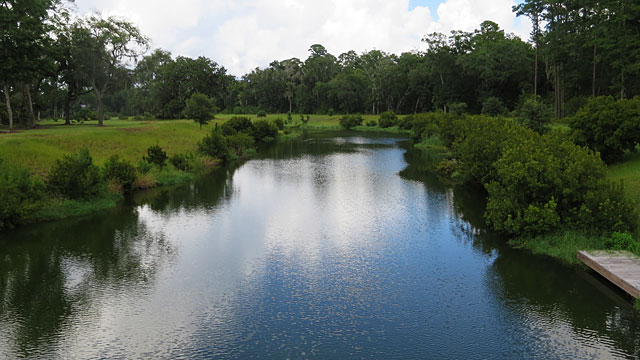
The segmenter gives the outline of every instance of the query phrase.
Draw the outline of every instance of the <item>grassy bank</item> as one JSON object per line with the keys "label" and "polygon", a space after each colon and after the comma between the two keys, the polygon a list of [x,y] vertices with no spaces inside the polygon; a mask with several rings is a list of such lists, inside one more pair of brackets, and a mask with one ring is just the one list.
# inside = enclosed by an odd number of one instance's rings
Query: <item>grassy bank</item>
{"label": "grassy bank", "polygon": [[[214,127],[223,123],[235,115],[218,115],[217,119],[200,129],[198,124],[190,120],[123,120],[114,118],[106,120],[103,127],[97,127],[97,121],[86,121],[65,126],[62,121],[41,121],[36,129],[18,130],[11,133],[0,131],[0,158],[7,164],[27,170],[41,182],[45,180],[57,160],[86,148],[91,155],[94,164],[100,167],[113,155],[118,155],[123,160],[134,165],[138,164],[150,146],[158,145],[170,156],[178,154],[195,153],[198,143]],[[82,200],[73,200],[52,197],[48,195],[32,204],[23,214],[19,223],[24,224],[90,214],[116,205],[123,197],[116,192],[111,191],[102,195]],[[169,165],[161,169],[154,167],[146,173],[139,173],[133,189],[144,189],[159,186],[180,184],[193,179],[199,170],[217,164],[215,160],[202,157],[198,157],[195,168],[190,171],[181,171]],[[298,128],[313,129],[336,130],[343,129],[339,124],[339,116],[311,115],[306,123],[302,122],[299,115],[294,115],[281,133],[282,138],[299,136]],[[360,131],[382,131],[392,133],[406,132],[395,128],[385,128],[360,126],[353,129]],[[287,114],[272,114],[267,116],[265,120],[287,119]],[[374,116],[365,116],[365,120],[378,118]],[[244,115],[256,119],[256,115]]]}

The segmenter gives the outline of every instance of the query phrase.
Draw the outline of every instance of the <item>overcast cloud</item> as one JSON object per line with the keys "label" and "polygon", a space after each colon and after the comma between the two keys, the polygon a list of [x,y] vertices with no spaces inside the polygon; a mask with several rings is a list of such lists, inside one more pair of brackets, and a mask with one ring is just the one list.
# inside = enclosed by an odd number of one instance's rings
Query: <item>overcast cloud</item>
{"label": "overcast cloud", "polygon": [[527,39],[531,24],[523,18],[516,19],[511,10],[516,0],[447,0],[431,7],[411,6],[409,0],[158,0],[75,0],[81,15],[99,10],[104,16],[115,15],[124,17],[138,25],[141,30],[152,39],[152,47],[171,51],[174,56],[181,55],[195,57],[202,55],[207,56],[227,68],[232,75],[242,75],[257,67],[265,67],[272,61],[296,57],[306,59],[310,45],[318,43],[324,45],[328,51],[337,56],[349,50],[361,51],[376,49],[397,53],[424,48],[420,41],[423,35],[433,32],[448,32],[454,29],[472,31],[484,20],[493,20],[507,31]]}

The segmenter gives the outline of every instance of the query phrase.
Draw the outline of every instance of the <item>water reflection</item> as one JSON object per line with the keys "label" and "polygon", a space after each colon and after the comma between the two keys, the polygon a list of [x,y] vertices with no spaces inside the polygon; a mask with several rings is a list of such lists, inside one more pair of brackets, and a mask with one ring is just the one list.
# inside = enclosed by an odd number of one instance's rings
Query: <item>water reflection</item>
{"label": "water reflection", "polygon": [[423,165],[438,158],[397,146],[404,140],[383,135],[361,135],[314,132],[298,139],[268,146],[260,159],[218,170],[187,185],[138,194],[121,207],[91,217],[29,227],[0,236],[0,357],[67,358],[310,358],[586,358],[638,356],[639,318],[625,299],[587,274],[513,249],[484,229],[482,193],[476,189],[446,186]]}

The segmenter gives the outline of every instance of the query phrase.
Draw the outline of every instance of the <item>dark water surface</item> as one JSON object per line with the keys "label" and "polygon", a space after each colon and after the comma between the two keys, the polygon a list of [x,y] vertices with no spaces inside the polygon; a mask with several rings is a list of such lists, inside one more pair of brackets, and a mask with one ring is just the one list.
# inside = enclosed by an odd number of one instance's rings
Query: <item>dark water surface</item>
{"label": "dark water surface", "polygon": [[0,358],[378,358],[382,359],[451,358],[547,359],[632,358],[640,353],[640,320],[627,299],[587,272],[508,248],[482,229],[482,201],[472,189],[448,188],[418,166],[426,155],[407,153],[397,143],[402,140],[388,136],[320,132],[269,147],[262,158],[213,173],[185,186],[145,193],[118,208],[89,217],[27,227],[0,235]]}

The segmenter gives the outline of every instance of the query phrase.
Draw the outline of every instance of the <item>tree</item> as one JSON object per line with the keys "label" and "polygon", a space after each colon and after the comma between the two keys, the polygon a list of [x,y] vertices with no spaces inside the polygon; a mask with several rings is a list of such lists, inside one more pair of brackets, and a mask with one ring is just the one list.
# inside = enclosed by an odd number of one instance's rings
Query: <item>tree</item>
{"label": "tree", "polygon": [[136,26],[125,20],[114,17],[104,19],[98,14],[79,21],[78,26],[78,42],[86,56],[82,58],[81,70],[90,83],[97,100],[99,126],[103,126],[104,114],[104,98],[109,87],[113,85],[119,68],[125,65],[126,61],[135,59],[147,50],[148,40],[139,30]]}
{"label": "tree", "polygon": [[55,12],[58,1],[48,0],[30,0],[26,1],[12,0],[0,1],[0,53],[2,57],[0,64],[0,80],[5,99],[9,121],[9,126],[11,130],[14,124],[13,111],[11,104],[11,89],[20,90],[25,97],[28,114],[28,126],[33,126],[35,122],[31,95],[30,84],[47,65],[44,64],[51,58],[46,56],[49,49],[50,39],[48,35],[50,24],[47,20],[49,16],[49,11]]}
{"label": "tree", "polygon": [[547,132],[553,115],[551,108],[540,100],[539,97],[529,97],[515,109],[519,122],[523,125],[541,134]]}
{"label": "tree", "polygon": [[640,98],[615,100],[611,96],[593,98],[569,120],[572,131],[572,137],[577,144],[587,146],[593,150],[599,152],[603,160],[608,163],[618,160],[625,151],[635,151],[636,147],[640,142],[640,125],[638,121],[640,117]]}
{"label": "tree", "polygon": [[184,111],[185,117],[193,120],[199,123],[201,130],[203,125],[207,125],[208,121],[212,119],[213,115],[217,110],[210,98],[203,94],[199,93],[194,93],[186,102],[186,106]]}

